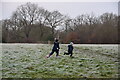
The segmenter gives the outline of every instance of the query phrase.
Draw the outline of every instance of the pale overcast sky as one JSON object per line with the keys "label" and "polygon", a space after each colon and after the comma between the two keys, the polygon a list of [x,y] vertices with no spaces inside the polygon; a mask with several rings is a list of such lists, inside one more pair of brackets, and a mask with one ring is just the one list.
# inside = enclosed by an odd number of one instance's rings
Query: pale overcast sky
{"label": "pale overcast sky", "polygon": [[[73,18],[79,15],[88,13],[89,14],[93,13],[97,16],[102,14],[106,12],[118,14],[118,2],[35,2],[33,3],[38,4],[39,7],[42,7],[50,11],[57,10],[61,12],[61,13],[66,15],[66,14],[72,17]],[[1,14],[0,19],[4,19],[9,18],[19,5],[24,4],[26,3],[24,2],[7,2],[3,1],[2,4],[2,6],[0,6],[0,9],[2,9],[2,16]]]}

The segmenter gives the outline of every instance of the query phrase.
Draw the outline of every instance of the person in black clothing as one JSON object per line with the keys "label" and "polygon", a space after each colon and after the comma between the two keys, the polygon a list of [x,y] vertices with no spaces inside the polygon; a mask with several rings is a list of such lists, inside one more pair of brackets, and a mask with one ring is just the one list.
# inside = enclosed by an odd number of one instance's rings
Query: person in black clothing
{"label": "person in black clothing", "polygon": [[71,42],[68,46],[68,52],[64,52],[64,55],[69,55],[69,53],[71,58],[73,54],[73,48],[74,50],[73,46],[73,42]]}
{"label": "person in black clothing", "polygon": [[46,57],[49,58],[55,51],[56,53],[56,57],[59,56],[59,48],[60,50],[58,39],[55,38],[54,46],[53,47],[52,52]]}

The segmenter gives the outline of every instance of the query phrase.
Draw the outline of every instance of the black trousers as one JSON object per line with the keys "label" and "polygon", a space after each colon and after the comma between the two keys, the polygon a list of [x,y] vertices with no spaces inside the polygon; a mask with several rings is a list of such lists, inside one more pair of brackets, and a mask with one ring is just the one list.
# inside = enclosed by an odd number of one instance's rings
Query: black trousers
{"label": "black trousers", "polygon": [[71,58],[73,54],[71,50],[70,52],[66,53],[65,51],[64,55],[70,55]]}
{"label": "black trousers", "polygon": [[52,50],[52,52],[48,55],[50,56],[55,52],[56,52],[56,56],[60,55],[59,54],[59,50]]}

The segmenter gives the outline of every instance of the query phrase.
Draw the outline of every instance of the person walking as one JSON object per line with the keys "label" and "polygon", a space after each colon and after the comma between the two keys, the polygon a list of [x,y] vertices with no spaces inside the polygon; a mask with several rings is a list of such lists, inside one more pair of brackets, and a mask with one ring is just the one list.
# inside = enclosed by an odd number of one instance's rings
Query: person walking
{"label": "person walking", "polygon": [[64,52],[64,55],[70,55],[71,58],[73,54],[73,48],[74,50],[73,46],[73,42],[69,42],[71,43],[68,45],[68,52]]}
{"label": "person walking", "polygon": [[52,49],[52,52],[48,54],[50,55],[47,56],[48,59],[55,51],[56,53],[56,57],[60,56],[59,55],[59,51],[60,47],[59,46],[59,42],[57,38],[55,38],[54,45]]}

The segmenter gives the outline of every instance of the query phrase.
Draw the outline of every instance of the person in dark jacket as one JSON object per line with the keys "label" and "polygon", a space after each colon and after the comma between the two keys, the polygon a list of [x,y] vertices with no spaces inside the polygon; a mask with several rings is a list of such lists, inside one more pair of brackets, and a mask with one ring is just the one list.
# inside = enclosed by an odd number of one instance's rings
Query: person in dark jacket
{"label": "person in dark jacket", "polygon": [[48,59],[55,51],[56,53],[56,57],[59,56],[59,48],[60,50],[58,39],[55,38],[54,45],[52,51],[47,57]]}
{"label": "person in dark jacket", "polygon": [[70,55],[71,58],[73,54],[73,48],[74,50],[73,46],[73,42],[71,42],[68,46],[68,52],[64,52],[64,55]]}

